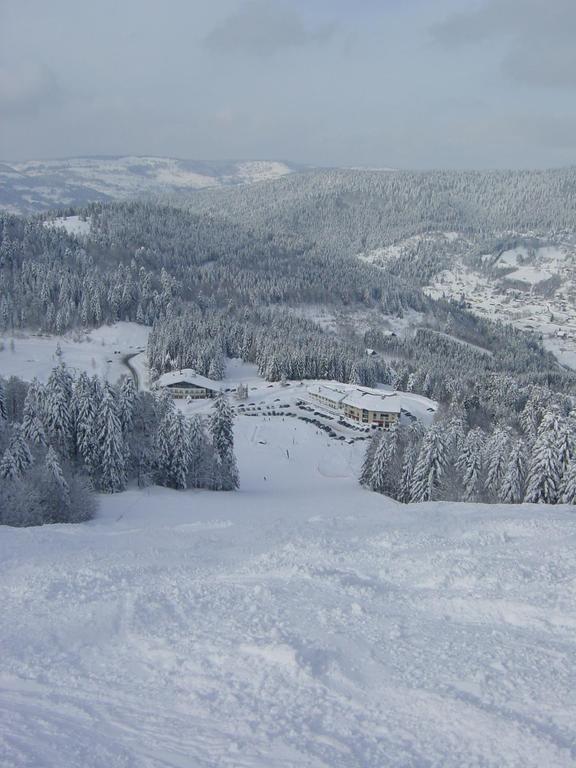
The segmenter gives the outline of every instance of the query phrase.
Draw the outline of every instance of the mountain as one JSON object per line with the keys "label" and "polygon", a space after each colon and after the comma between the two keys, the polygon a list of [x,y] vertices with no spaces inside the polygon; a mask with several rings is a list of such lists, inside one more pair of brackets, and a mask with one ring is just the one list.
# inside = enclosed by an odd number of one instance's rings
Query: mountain
{"label": "mountain", "polygon": [[121,156],[117,157],[84,157],[56,160],[34,160],[0,163],[0,208],[16,213],[35,212],[63,206],[84,204],[93,201],[111,201],[143,196],[165,195],[204,188],[247,184],[279,178],[298,169],[295,165],[279,161],[260,160],[244,161],[239,160],[207,162],[160,157]]}

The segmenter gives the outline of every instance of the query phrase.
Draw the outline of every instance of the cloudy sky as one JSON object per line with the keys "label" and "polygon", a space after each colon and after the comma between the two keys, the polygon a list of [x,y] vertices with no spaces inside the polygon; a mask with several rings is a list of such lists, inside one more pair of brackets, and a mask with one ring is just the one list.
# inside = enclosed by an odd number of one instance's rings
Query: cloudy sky
{"label": "cloudy sky", "polygon": [[161,0],[0,0],[0,160],[103,154],[154,154],[196,159],[276,158],[321,165],[422,168],[441,167],[538,167],[575,164],[576,153],[576,0]]}

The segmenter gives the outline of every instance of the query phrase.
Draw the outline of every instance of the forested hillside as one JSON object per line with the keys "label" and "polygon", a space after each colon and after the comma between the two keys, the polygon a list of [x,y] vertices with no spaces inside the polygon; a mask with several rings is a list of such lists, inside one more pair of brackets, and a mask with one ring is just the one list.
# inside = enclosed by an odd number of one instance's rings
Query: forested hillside
{"label": "forested hillside", "polygon": [[501,231],[532,231],[550,234],[563,229],[574,230],[576,205],[576,167],[546,171],[524,171],[464,172],[448,171],[416,172],[399,171],[315,170],[248,187],[223,190],[205,190],[188,197],[187,205],[192,211],[214,214],[264,230],[269,229],[302,235],[314,242],[318,248],[337,254],[355,253],[387,245],[415,234],[431,231],[455,231],[480,237]]}

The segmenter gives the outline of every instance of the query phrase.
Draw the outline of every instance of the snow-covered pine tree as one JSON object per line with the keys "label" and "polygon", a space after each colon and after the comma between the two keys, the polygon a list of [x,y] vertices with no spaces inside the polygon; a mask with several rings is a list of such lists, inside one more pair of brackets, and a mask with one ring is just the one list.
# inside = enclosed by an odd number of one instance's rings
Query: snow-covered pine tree
{"label": "snow-covered pine tree", "polygon": [[33,463],[33,458],[27,443],[24,437],[21,425],[15,425],[14,430],[10,444],[9,449],[14,459],[18,475],[22,476]]}
{"label": "snow-covered pine tree", "polygon": [[234,451],[233,411],[225,395],[221,392],[215,399],[209,423],[209,428],[213,446],[217,457],[217,462],[220,473],[220,486],[222,490],[233,490],[239,487],[239,478]]}
{"label": "snow-covered pine tree", "polygon": [[188,437],[189,451],[190,455],[188,469],[188,485],[193,488],[206,487],[207,480],[206,475],[206,457],[207,439],[200,418],[195,414],[189,421],[188,427],[189,433]]}
{"label": "snow-covered pine tree", "polygon": [[9,448],[5,450],[1,460],[0,461],[0,478],[7,480],[13,480],[19,477],[18,467],[13,454]]}
{"label": "snow-covered pine tree", "polygon": [[371,489],[382,494],[396,498],[398,492],[399,478],[395,471],[394,463],[395,454],[398,444],[398,432],[396,428],[383,433],[375,451],[370,480],[370,485]]}
{"label": "snow-covered pine tree", "polygon": [[531,503],[541,503],[552,504],[556,503],[560,489],[562,470],[560,451],[561,439],[561,428],[560,415],[556,407],[551,407],[545,414],[540,424],[536,440],[533,447],[529,465],[525,501]]}
{"label": "snow-covered pine tree", "polygon": [[97,418],[99,487],[104,491],[112,493],[124,490],[126,483],[125,455],[126,455],[120,420],[118,414],[118,406],[115,393],[110,384],[104,383],[102,400]]}
{"label": "snow-covered pine tree", "polygon": [[524,408],[520,415],[520,423],[525,434],[533,437],[537,435],[540,423],[543,417],[546,399],[541,387],[533,386]]}
{"label": "snow-covered pine tree", "polygon": [[486,489],[495,497],[497,497],[505,474],[510,455],[510,431],[502,426],[496,428],[491,436],[487,439],[485,447],[485,463],[487,471],[486,478]]}
{"label": "snow-covered pine tree", "polygon": [[370,438],[367,445],[359,478],[360,485],[370,486],[371,482],[374,457],[379,443],[382,436],[382,432],[375,432]]}
{"label": "snow-covered pine tree", "polygon": [[7,418],[6,400],[5,393],[5,389],[2,381],[0,379],[0,419],[5,421]]}
{"label": "snow-covered pine tree", "polygon": [[576,505],[576,457],[573,457],[570,462],[563,476],[560,503]]}
{"label": "snow-covered pine tree", "polygon": [[95,400],[101,393],[101,387],[96,389],[84,371],[76,380],[73,392],[73,400],[75,451],[82,459],[91,478],[94,479],[96,475],[99,454],[97,442],[96,414],[99,410],[100,400]]}
{"label": "snow-covered pine tree", "polygon": [[34,445],[47,445],[46,433],[41,418],[41,410],[39,406],[40,386],[35,378],[31,383],[27,391],[24,403],[22,427],[23,437]]}
{"label": "snow-covered pine tree", "polygon": [[558,450],[561,472],[562,476],[565,473],[573,458],[576,454],[576,423],[572,415],[561,420],[559,432],[559,441]]}
{"label": "snow-covered pine tree", "polygon": [[45,461],[45,468],[49,476],[54,483],[60,497],[60,501],[66,505],[70,504],[70,491],[69,486],[64,476],[60,462],[56,453],[52,446],[49,445]]}
{"label": "snow-covered pine tree", "polygon": [[464,488],[465,500],[469,501],[478,499],[480,494],[481,487],[481,474],[483,466],[483,456],[485,441],[485,435],[483,431],[477,427],[468,432],[463,443],[460,456],[458,457],[457,464],[458,469],[462,472],[462,477]]}
{"label": "snow-covered pine tree", "polygon": [[400,486],[400,490],[398,500],[404,503],[409,503],[411,498],[411,490],[416,463],[418,458],[419,448],[419,442],[414,441],[410,441],[407,446],[404,453]]}
{"label": "snow-covered pine tree", "polygon": [[432,424],[424,435],[414,472],[410,501],[415,502],[425,502],[433,499],[439,486],[446,467],[447,459],[447,452],[444,432],[440,424]]}
{"label": "snow-covered pine tree", "polygon": [[233,417],[233,412],[231,407],[225,394],[221,393],[215,398],[209,420],[209,428],[212,441],[216,451],[221,458],[232,452],[234,448]]}
{"label": "snow-covered pine tree", "polygon": [[132,426],[137,396],[136,390],[132,376],[124,378],[120,387],[118,399],[119,411],[119,416],[124,436],[126,437]]}
{"label": "snow-covered pine tree", "polygon": [[506,467],[499,490],[499,500],[505,503],[520,503],[524,496],[524,489],[526,469],[526,464],[524,444],[522,440],[517,440],[509,447],[509,456]]}
{"label": "snow-covered pine tree", "polygon": [[189,431],[182,412],[178,410],[170,416],[168,440],[169,440],[169,457],[168,476],[167,480],[169,486],[178,489],[185,489],[187,486],[187,481],[190,459],[190,454]]}
{"label": "snow-covered pine tree", "polygon": [[63,362],[57,367],[53,369],[45,389],[45,404],[47,423],[50,439],[61,449],[64,454],[68,454],[70,450],[70,444],[72,433],[71,405],[72,395],[72,380]]}

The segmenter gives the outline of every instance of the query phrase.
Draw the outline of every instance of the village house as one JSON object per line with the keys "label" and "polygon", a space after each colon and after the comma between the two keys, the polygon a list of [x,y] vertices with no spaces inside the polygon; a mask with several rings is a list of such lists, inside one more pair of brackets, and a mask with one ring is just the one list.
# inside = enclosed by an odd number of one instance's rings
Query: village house
{"label": "village house", "polygon": [[167,389],[174,398],[190,398],[194,399],[207,398],[214,398],[221,391],[221,384],[198,374],[191,369],[185,369],[178,371],[173,371],[166,373],[159,377],[155,384],[156,389]]}
{"label": "village house", "polygon": [[343,384],[328,384],[316,384],[309,388],[308,395],[312,402],[330,411],[338,412],[346,418],[368,425],[372,425],[388,429],[399,421],[401,410],[400,396],[396,393],[389,393],[372,388]]}

